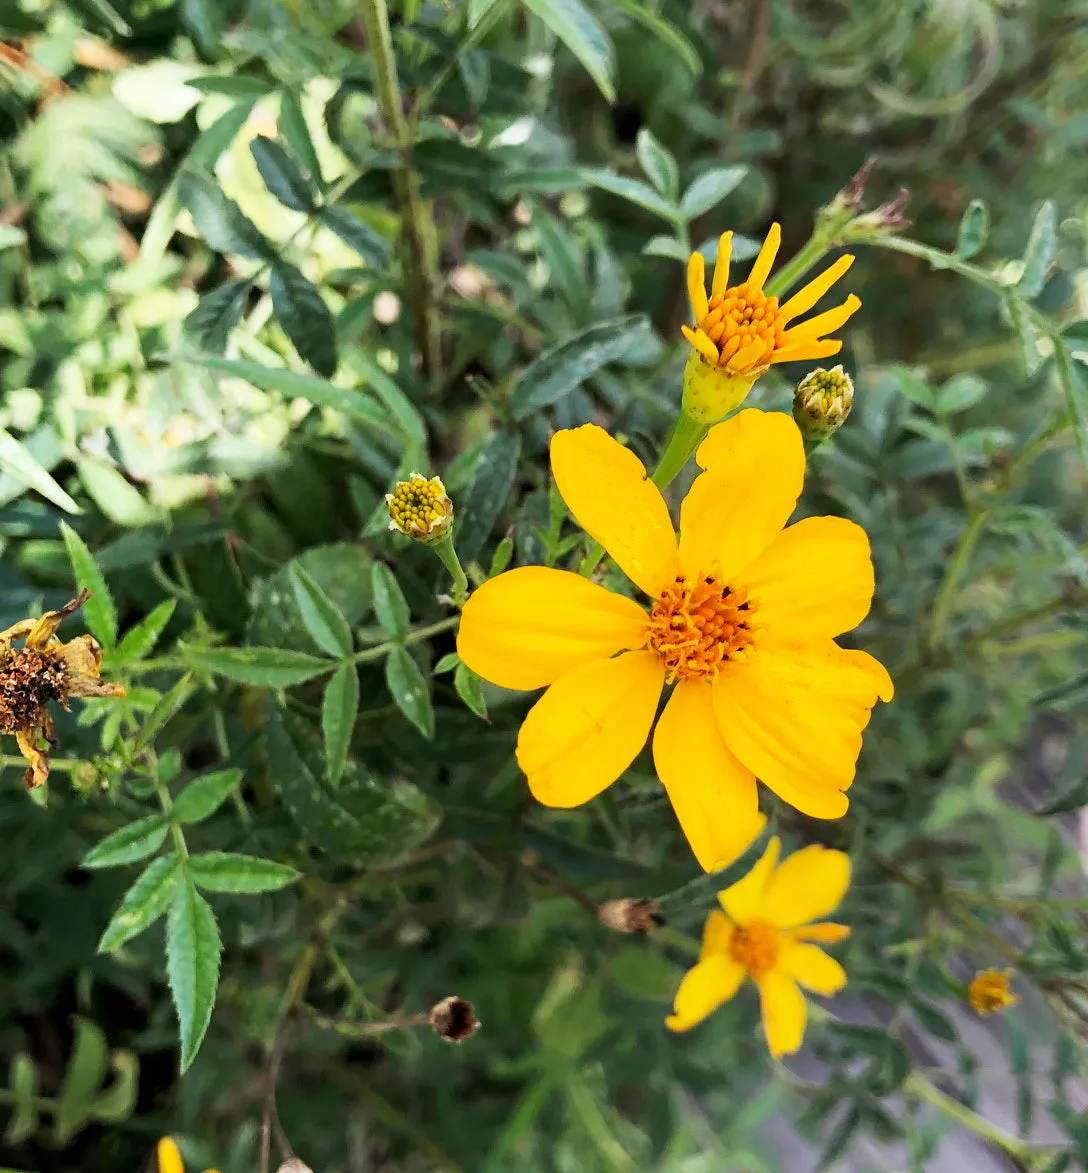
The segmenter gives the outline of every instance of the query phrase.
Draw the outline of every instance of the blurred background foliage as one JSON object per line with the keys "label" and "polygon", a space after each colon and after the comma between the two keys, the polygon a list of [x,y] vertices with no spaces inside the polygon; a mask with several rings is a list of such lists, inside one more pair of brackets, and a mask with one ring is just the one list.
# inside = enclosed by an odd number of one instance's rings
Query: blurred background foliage
{"label": "blurred background foliage", "polygon": [[[24,1171],[144,1169],[158,1135],[173,1130],[192,1168],[266,1172],[292,1147],[317,1173],[371,1170],[771,1170],[816,1167],[1077,1169],[1088,1160],[1084,1064],[1088,985],[1082,808],[1088,801],[1085,461],[1088,454],[1088,6],[1081,0],[441,0],[2,0],[0,11],[0,628],[92,587],[84,618],[129,698],[84,703],[64,719],[50,787],[27,797],[11,741],[0,796],[0,1050],[7,1073],[0,1163]],[[899,692],[873,719],[847,819],[830,825],[771,811],[788,845],[819,839],[853,856],[847,991],[814,1022],[798,1062],[772,1065],[743,996],[683,1039],[661,1025],[717,885],[697,872],[646,757],[590,807],[562,813],[533,805],[511,753],[526,698],[485,687],[455,662],[447,580],[429,553],[387,532],[382,497],[398,474],[440,472],[457,507],[459,552],[478,578],[513,561],[570,564],[583,546],[549,487],[545,447],[552,429],[597,419],[652,461],[679,405],[686,254],[732,226],[742,261],[775,217],[792,253],[868,158],[867,207],[910,193],[904,236],[848,231],[863,308],[845,333],[858,402],[847,427],[812,457],[802,511],[854,517],[872,535],[879,590],[858,642],[889,664]],[[484,1027],[458,1048],[417,1029],[374,1029],[455,993],[472,1000]],[[1013,966],[1022,1004],[985,1028],[964,1008],[965,981],[992,964]],[[669,926],[647,938],[615,936],[590,915],[602,899],[659,897]],[[802,369],[774,369],[750,402],[785,411]]]}

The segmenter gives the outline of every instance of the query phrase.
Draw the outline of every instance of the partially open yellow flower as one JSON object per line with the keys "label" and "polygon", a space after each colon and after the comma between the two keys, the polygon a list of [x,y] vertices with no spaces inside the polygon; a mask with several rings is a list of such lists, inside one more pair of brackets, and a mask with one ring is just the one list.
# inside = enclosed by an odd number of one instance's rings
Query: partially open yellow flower
{"label": "partially open yellow flower", "polygon": [[[184,1168],[180,1153],[176,1144],[171,1137],[165,1137],[160,1140],[157,1147],[157,1153],[158,1173],[184,1173]],[[218,1173],[213,1169],[209,1169],[205,1173]]]}
{"label": "partially open yellow flower", "polygon": [[992,968],[979,972],[969,984],[967,994],[969,1003],[978,1014],[983,1015],[996,1013],[1019,1003],[1019,997],[1013,992],[1011,984],[1012,969],[999,970]]}
{"label": "partially open yellow flower", "polygon": [[784,530],[802,489],[805,461],[800,432],[787,414],[747,410],[711,429],[695,454],[702,469],[681,507],[679,541],[664,499],[637,457],[594,424],[558,432],[551,441],[551,463],[556,486],[575,518],[651,601],[650,609],[569,571],[531,566],[514,569],[483,583],[464,606],[458,639],[460,658],[478,675],[505,688],[527,690],[550,686],[528,715],[518,735],[517,759],[537,800],[552,807],[575,807],[592,799],[626,771],[647,740],[665,684],[675,684],[653,737],[655,766],[695,855],[708,872],[731,862],[758,830],[757,775],[785,801],[814,818],[843,816],[865,728],[877,698],[891,699],[892,683],[882,665],[867,653],[839,648],[833,638],[857,625],[869,611],[874,584],[868,538],[857,524],[835,517],[807,518]]}
{"label": "partially open yellow flower", "polygon": [[800,1049],[808,1013],[800,986],[823,996],[835,994],[847,984],[842,966],[813,942],[832,943],[848,937],[850,929],[840,924],[811,922],[832,912],[842,900],[850,880],[850,860],[844,853],[815,845],[801,849],[777,866],[781,842],[773,837],[761,859],[745,877],[718,896],[724,912],[712,911],[706,921],[699,961],[683,978],[676,996],[674,1012],[665,1022],[674,1031],[689,1030],[734,996],[747,976],[759,989],[764,1031],[770,1052],[775,1059]]}

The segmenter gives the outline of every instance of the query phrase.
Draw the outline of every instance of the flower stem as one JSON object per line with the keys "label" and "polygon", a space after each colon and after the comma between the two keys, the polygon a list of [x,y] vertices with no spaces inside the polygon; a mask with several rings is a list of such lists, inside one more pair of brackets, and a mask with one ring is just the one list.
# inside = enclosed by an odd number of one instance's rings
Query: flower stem
{"label": "flower stem", "polygon": [[707,425],[682,410],[652,478],[659,489],[665,489],[680,472],[708,430]]}
{"label": "flower stem", "polygon": [[769,296],[781,296],[811,270],[828,252],[831,244],[817,228],[803,247],[766,282],[765,293]]}
{"label": "flower stem", "polygon": [[441,540],[432,544],[430,548],[434,551],[449,572],[453,580],[452,596],[456,606],[462,607],[467,598],[469,585],[467,576],[461,564],[452,540],[452,534],[447,533]]}
{"label": "flower stem", "polygon": [[979,510],[970,518],[954,550],[936,598],[928,639],[930,649],[939,646],[943,641],[950,618],[951,611],[959,581],[966,569],[989,516],[987,510]]}

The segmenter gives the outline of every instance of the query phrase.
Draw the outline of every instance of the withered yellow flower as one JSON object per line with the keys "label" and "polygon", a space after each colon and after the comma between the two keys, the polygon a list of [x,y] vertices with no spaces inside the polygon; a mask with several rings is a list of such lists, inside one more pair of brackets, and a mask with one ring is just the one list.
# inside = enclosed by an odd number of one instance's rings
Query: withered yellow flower
{"label": "withered yellow flower", "polygon": [[693,347],[684,376],[684,410],[690,416],[708,425],[740,405],[756,380],[773,364],[822,358],[837,354],[842,341],[823,337],[842,326],[860,308],[860,299],[851,293],[842,304],[795,326],[789,324],[812,308],[849,269],[855,257],[845,254],[781,305],[778,298],[763,292],[781,241],[780,224],[773,223],[745,283],[729,287],[732,231],[721,235],[709,298],[706,290],[704,257],[697,251],[690,256],[687,274],[688,290],[695,321],[694,327],[682,326],[683,335]]}
{"label": "withered yellow flower", "polygon": [[846,974],[839,962],[827,955],[815,942],[832,943],[848,937],[850,929],[840,924],[812,922],[832,912],[842,900],[850,880],[850,860],[844,853],[815,845],[800,850],[778,865],[780,841],[773,837],[761,859],[745,877],[718,895],[723,911],[711,911],[705,925],[699,961],[684,977],[676,996],[674,1012],[665,1022],[671,1030],[687,1031],[733,997],[747,977],[755,983],[760,993],[763,1027],[770,1052],[775,1059],[800,1049],[808,1013],[801,987],[824,996],[835,994],[846,985]]}
{"label": "withered yellow flower", "polygon": [[[126,689],[120,684],[99,680],[102,649],[89,634],[63,643],[55,636],[62,620],[79,609],[91,594],[87,590],[58,610],[49,612],[37,619],[24,619],[0,633],[0,734],[14,734],[21,753],[29,763],[24,778],[31,789],[41,786],[49,778],[49,753],[38,746],[43,739],[51,745],[56,743],[55,727],[47,706],[53,700],[67,710],[69,698],[77,697],[123,697]],[[20,638],[24,642],[21,648],[12,647]]]}
{"label": "withered yellow flower", "polygon": [[[157,1148],[157,1155],[158,1173],[184,1173],[184,1167],[178,1147],[172,1138],[164,1137],[159,1142]],[[218,1173],[213,1169],[209,1169],[205,1173]]]}
{"label": "withered yellow flower", "polygon": [[1010,1006],[1018,1004],[1019,998],[1013,991],[1011,985],[1012,970],[1007,968],[1002,970],[991,968],[977,974],[969,984],[967,994],[969,1003],[978,1014],[985,1015],[999,1012]]}
{"label": "withered yellow flower", "polygon": [[702,469],[682,505],[678,539],[664,498],[639,459],[596,425],[556,432],[550,447],[555,484],[574,517],[650,601],[649,608],[569,571],[535,566],[518,567],[485,582],[464,605],[457,644],[461,659],[482,678],[512,690],[547,688],[518,732],[517,759],[537,800],[552,807],[575,807],[592,799],[626,771],[647,741],[665,685],[675,685],[652,737],[655,766],[694,853],[706,871],[727,865],[754,837],[759,825],[757,776],[785,802],[814,817],[830,819],[844,815],[866,724],[877,698],[891,699],[892,683],[882,664],[865,652],[840,648],[833,638],[857,626],[869,611],[875,581],[868,540],[859,525],[836,517],[810,517],[784,529],[802,490],[805,460],[801,435],[790,416],[749,409],[712,428],[695,452]]}
{"label": "withered yellow flower", "polygon": [[453,505],[439,476],[428,479],[421,474],[413,472],[408,481],[398,482],[386,497],[389,514],[389,529],[424,542],[437,540],[448,534],[453,521]]}

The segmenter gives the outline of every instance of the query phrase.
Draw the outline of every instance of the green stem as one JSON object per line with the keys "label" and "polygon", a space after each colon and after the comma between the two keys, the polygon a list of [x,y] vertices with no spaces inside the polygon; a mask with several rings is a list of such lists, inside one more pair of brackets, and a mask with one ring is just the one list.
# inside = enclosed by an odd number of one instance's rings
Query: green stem
{"label": "green stem", "polygon": [[356,653],[353,657],[354,663],[363,663],[383,658],[396,648],[409,646],[429,638],[433,635],[451,629],[460,622],[460,616],[454,616],[408,633],[403,640],[391,640]]}
{"label": "green stem", "polygon": [[434,297],[439,287],[437,237],[429,206],[422,196],[420,177],[412,162],[413,132],[406,115],[398,77],[386,0],[360,0],[374,70],[377,102],[383,121],[390,132],[400,157],[400,165],[393,173],[394,191],[401,211],[403,235],[406,247],[405,266],[406,290],[415,320],[424,372],[436,385],[441,378],[441,328]]}
{"label": "green stem", "polygon": [[988,511],[980,510],[970,518],[954,550],[936,598],[928,639],[928,647],[933,648],[939,646],[944,640],[959,582],[966,569],[989,516]]}
{"label": "green stem", "polygon": [[834,243],[825,239],[824,235],[817,230],[813,232],[806,244],[783,266],[765,284],[765,293],[769,296],[781,296],[811,270],[827,253]]}
{"label": "green stem", "polygon": [[680,472],[708,430],[708,426],[681,410],[671,435],[661,456],[652,478],[655,485],[664,490]]}
{"label": "green stem", "polygon": [[453,588],[452,595],[454,602],[459,608],[463,606],[468,594],[469,585],[467,576],[461,564],[453,543],[452,534],[447,534],[441,541],[433,543],[430,548],[435,552],[449,572],[453,580]]}
{"label": "green stem", "polygon": [[[49,758],[50,769],[71,772],[81,767],[83,763],[77,759],[61,758],[57,759]],[[27,767],[27,761],[20,755],[0,755],[0,769],[9,766]]]}
{"label": "green stem", "polygon": [[173,803],[168,788],[165,784],[156,778],[155,785],[157,796],[164,814],[170,824],[170,829],[174,844],[178,855],[183,862],[188,859],[188,850],[182,829],[172,818]]}

